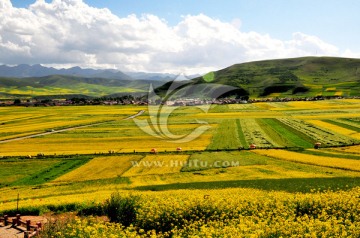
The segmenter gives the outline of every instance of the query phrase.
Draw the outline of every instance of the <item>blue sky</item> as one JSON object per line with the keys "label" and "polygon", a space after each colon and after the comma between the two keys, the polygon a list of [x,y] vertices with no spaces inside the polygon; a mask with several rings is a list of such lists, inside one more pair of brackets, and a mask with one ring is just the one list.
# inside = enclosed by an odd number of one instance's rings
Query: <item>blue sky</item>
{"label": "blue sky", "polygon": [[[283,51],[294,52],[293,57],[304,55],[326,55],[350,57],[360,57],[360,13],[360,0],[274,0],[270,1],[262,0],[224,0],[220,1],[212,0],[171,0],[140,0],[136,1],[124,0],[112,0],[108,1],[94,0],[84,0],[83,3],[90,7],[98,9],[107,8],[120,19],[124,19],[134,13],[139,20],[145,13],[155,16],[165,23],[169,29],[177,27],[187,19],[188,24],[194,20],[185,16],[204,16],[205,18],[196,20],[210,22],[206,27],[222,27],[211,21],[218,21],[225,24],[229,23],[238,28],[238,35],[247,34],[250,38],[251,32],[258,34],[255,38],[262,42],[270,37],[273,45],[277,45],[276,40],[287,44],[291,41],[292,48],[288,46],[282,48]],[[31,0],[11,0],[14,8],[27,8],[35,1]],[[257,53],[253,56],[239,58],[238,61],[245,61],[261,59],[272,56],[263,52]],[[212,62],[211,68],[221,68],[229,62],[221,64]],[[250,48],[249,44],[244,44],[236,43],[239,48]],[[270,48],[266,52],[272,52],[276,49]],[[274,58],[279,58],[282,54],[276,55]],[[292,56],[292,54],[283,54],[285,56]],[[77,0],[63,0],[68,2]],[[262,46],[254,50],[261,50]],[[202,52],[208,52],[205,48]],[[48,5],[52,2],[47,0]],[[295,48],[299,46],[304,48]],[[294,33],[296,36],[294,41]]]}

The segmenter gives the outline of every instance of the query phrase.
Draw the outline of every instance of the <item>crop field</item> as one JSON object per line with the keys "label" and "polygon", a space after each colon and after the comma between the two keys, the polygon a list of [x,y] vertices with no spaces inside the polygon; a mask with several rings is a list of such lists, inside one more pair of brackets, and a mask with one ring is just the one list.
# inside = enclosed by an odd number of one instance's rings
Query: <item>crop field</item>
{"label": "crop field", "polygon": [[349,124],[338,122],[340,121],[332,120],[309,120],[309,122],[320,127],[328,129],[334,132],[339,132],[340,134],[348,136],[356,139],[360,139],[360,135],[359,131],[360,131],[358,127],[349,125]]}
{"label": "crop field", "polygon": [[78,181],[95,180],[113,178],[120,177],[125,172],[132,167],[131,162],[138,161],[143,157],[139,155],[132,155],[130,156],[117,156],[97,157],[93,159],[87,163],[83,166],[55,179],[54,182],[65,182]]}
{"label": "crop field", "polygon": [[[360,194],[360,100],[345,99],[308,102],[269,102],[229,105],[212,105],[207,113],[205,105],[174,108],[163,106],[161,111],[170,115],[155,115],[153,111],[157,107],[131,106],[96,106],[40,108],[0,107],[0,214],[15,214],[19,195],[19,212],[33,214],[92,211],[104,205],[115,191],[125,198],[136,196],[137,208],[133,228],[81,218],[62,229],[64,237],[71,237],[72,232],[98,234],[98,237],[108,237],[116,231],[119,235],[145,237],[182,237],[187,236],[212,237],[226,236],[242,237],[284,237],[304,235],[310,237],[360,237],[360,203],[358,198]],[[128,118],[142,110],[146,111],[135,118],[143,124]],[[198,134],[192,132],[204,125],[208,129]],[[318,149],[314,148],[315,143],[322,143]],[[337,93],[329,88],[328,93]],[[252,143],[257,148],[249,148]],[[187,140],[177,142],[178,138]],[[156,148],[156,153],[149,152]]]}
{"label": "crop field", "polygon": [[242,146],[241,142],[239,141],[239,137],[237,133],[237,125],[235,120],[228,119],[224,119],[219,124],[214,133],[211,144],[208,147],[208,149],[214,149],[212,150],[223,149],[236,149]]}
{"label": "crop field", "polygon": [[125,177],[137,176],[148,175],[161,174],[178,173],[187,161],[189,156],[187,155],[147,155],[147,156],[133,164],[131,168],[122,175]]}
{"label": "crop field", "polygon": [[1,173],[0,176],[0,186],[3,184],[10,184],[25,177],[36,173],[48,168],[49,167],[59,162],[59,160],[40,160],[42,159],[26,160],[22,159],[10,158],[11,159],[6,159],[0,160]]}
{"label": "crop field", "polygon": [[321,124],[322,127],[314,125],[310,122],[317,122],[313,120],[311,120],[305,121],[297,119],[287,119],[283,118],[279,120],[286,125],[295,129],[296,130],[301,132],[312,138],[316,141],[320,142],[326,145],[343,145],[352,144],[356,142],[357,140],[350,137],[345,136],[336,131],[330,131],[324,126],[325,122]]}
{"label": "crop field", "polygon": [[90,125],[109,121],[120,120],[138,112],[138,108],[123,107],[125,108],[113,108],[113,110],[109,110],[103,107],[91,106],[85,107],[60,107],[54,110],[54,108],[40,107],[29,108],[27,107],[4,107],[0,108],[1,121],[0,126],[0,140],[4,140],[42,133],[48,132],[53,130],[57,130],[69,128],[86,125]]}
{"label": "crop field", "polygon": [[303,163],[308,164],[317,165],[325,167],[337,168],[358,171],[360,171],[360,161],[358,160],[338,158],[321,156],[314,155],[308,154],[303,154],[295,152],[283,150],[277,150],[274,149],[270,150],[257,150],[256,153],[263,155],[280,159]]}
{"label": "crop field", "polygon": [[[59,107],[54,116],[42,108],[38,109],[44,114],[41,118],[34,119],[28,118],[30,114],[18,120],[14,119],[15,115],[4,115],[5,122],[0,127],[4,135],[12,132],[12,137],[6,136],[0,138],[0,156],[20,156],[35,155],[42,153],[47,155],[62,154],[83,154],[106,153],[110,151],[121,152],[128,152],[139,151],[148,152],[153,147],[163,150],[174,151],[180,145],[169,140],[159,139],[145,133],[131,120],[122,120],[125,118],[138,112],[144,108],[140,107],[111,107],[112,111],[105,107],[85,106],[71,109],[73,107]],[[192,122],[187,122],[183,120],[177,121],[172,120],[168,126],[169,131],[176,135],[185,135],[193,130],[197,125]],[[205,149],[211,139],[211,134],[206,133],[192,141],[192,143],[183,147],[189,150],[201,150]],[[14,139],[37,134],[37,137],[29,138],[24,138],[23,140],[3,141],[11,138]],[[12,113],[16,114],[23,111],[23,108],[15,108]],[[80,125],[85,125],[84,127],[72,128]],[[46,122],[55,121],[50,124]],[[66,128],[70,130],[59,130]],[[64,114],[63,118],[60,117]]]}
{"label": "crop field", "polygon": [[357,146],[346,147],[336,148],[331,149],[337,151],[338,151],[342,153],[348,153],[353,154],[360,155],[360,145],[355,145]]}
{"label": "crop field", "polygon": [[250,119],[246,118],[240,120],[240,124],[244,134],[245,139],[250,143],[248,144],[254,144],[259,147],[262,148],[276,147],[281,146],[275,142],[270,136],[271,135],[267,134],[259,124],[257,119]]}
{"label": "crop field", "polygon": [[220,168],[236,167],[240,166],[259,165],[266,165],[267,163],[265,157],[257,156],[253,153],[246,151],[239,152],[237,151],[230,152],[207,152],[192,154],[187,162],[183,167],[181,171],[184,172],[196,171]]}

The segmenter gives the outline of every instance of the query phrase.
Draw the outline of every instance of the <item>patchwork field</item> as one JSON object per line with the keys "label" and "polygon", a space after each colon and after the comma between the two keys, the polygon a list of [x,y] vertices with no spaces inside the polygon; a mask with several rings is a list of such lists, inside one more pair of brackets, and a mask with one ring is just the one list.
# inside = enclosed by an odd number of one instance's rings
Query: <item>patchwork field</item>
{"label": "patchwork field", "polygon": [[[360,176],[360,99],[308,102],[277,102],[229,105],[212,105],[208,113],[196,107],[179,107],[167,117],[149,115],[147,107],[127,106],[94,106],[43,108],[0,107],[0,214],[16,212],[18,195],[20,212],[33,214],[87,210],[97,208],[116,191],[126,197],[141,196],[136,225],[138,230],[124,231],[144,237],[150,236],[147,232],[154,232],[160,237],[205,234],[216,236],[223,234],[217,227],[233,230],[235,234],[271,237],[270,225],[281,231],[283,236],[294,235],[298,231],[307,229],[321,238],[322,233],[339,235],[338,227],[356,237],[360,232],[354,228],[359,224],[359,216],[352,218],[345,214],[360,210],[359,200],[349,198],[359,196]],[[192,135],[191,140],[180,143],[175,138],[183,138],[203,124],[210,128],[203,133]],[[146,111],[135,118],[148,123],[147,128],[139,127],[129,116],[137,114],[141,109]],[[246,201],[247,206],[233,210],[242,201]],[[255,227],[263,232],[255,233],[249,232]],[[315,143],[321,143],[319,149],[314,149]],[[305,222],[305,213],[312,222]],[[176,221],[181,225],[177,228],[172,225]],[[349,220],[346,224],[341,223],[341,219]],[[273,216],[264,215],[272,210]],[[140,228],[145,230],[143,234],[138,233]],[[214,215],[213,210],[223,215]],[[163,110],[174,110],[165,106]],[[278,217],[270,222],[270,217]],[[263,223],[256,223],[251,218]]]}

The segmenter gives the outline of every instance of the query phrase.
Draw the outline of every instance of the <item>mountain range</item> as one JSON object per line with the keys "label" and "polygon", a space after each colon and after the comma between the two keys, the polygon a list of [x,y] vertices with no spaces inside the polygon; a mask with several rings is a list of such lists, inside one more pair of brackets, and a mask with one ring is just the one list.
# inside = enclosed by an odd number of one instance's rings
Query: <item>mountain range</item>
{"label": "mountain range", "polygon": [[[78,67],[67,69],[60,69],[50,68],[39,65],[0,66],[0,98],[33,97],[37,96],[50,97],[69,97],[69,95],[79,95],[97,97],[122,94],[146,93],[151,83],[158,93],[164,95],[172,91],[191,86],[191,90],[183,91],[178,96],[196,97],[203,96],[218,96],[221,91],[229,91],[232,86],[232,93],[226,96],[247,97],[305,97],[328,96],[360,96],[360,59],[329,57],[302,57],[299,58],[268,60],[236,64],[223,69],[192,78],[186,81],[173,81],[178,75],[135,72],[124,73],[117,70],[111,70],[82,69]],[[225,89],[221,87],[229,87]]]}
{"label": "mountain range", "polygon": [[[6,99],[19,98],[40,97],[44,98],[48,97],[54,98],[58,97],[62,98],[77,97],[90,97],[115,96],[127,94],[144,94],[148,92],[151,83],[153,87],[157,87],[168,81],[176,79],[178,75],[172,74],[137,72],[128,72],[124,73],[118,70],[110,69],[95,69],[75,67],[64,69],[58,69],[51,67],[46,67],[39,64],[33,65],[21,64],[16,66],[0,65],[0,98]],[[196,74],[194,77],[200,76]]]}
{"label": "mountain range", "polygon": [[[69,76],[88,77],[107,78],[111,79],[130,80],[136,79],[147,80],[161,80],[166,81],[174,79],[178,75],[172,74],[153,73],[137,72],[128,72],[124,73],[121,71],[113,69],[97,69],[85,68],[85,69],[78,67],[78,66],[66,69],[58,69],[51,67],[46,67],[39,64],[33,65],[23,64],[14,66],[0,65],[0,76],[3,77],[24,78],[31,77],[42,77],[52,75],[64,75]],[[198,76],[197,74],[191,78]]]}

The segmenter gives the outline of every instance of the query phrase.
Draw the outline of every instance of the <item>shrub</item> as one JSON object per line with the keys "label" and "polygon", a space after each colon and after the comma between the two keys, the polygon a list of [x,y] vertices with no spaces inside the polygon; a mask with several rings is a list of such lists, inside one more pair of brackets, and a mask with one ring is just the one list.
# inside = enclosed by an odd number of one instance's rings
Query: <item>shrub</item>
{"label": "shrub", "polygon": [[139,205],[138,203],[139,197],[137,196],[129,195],[131,196],[124,197],[118,192],[111,194],[111,198],[106,201],[104,208],[105,214],[109,217],[110,221],[111,222],[115,222],[120,223],[125,226],[130,226],[130,224],[132,224],[136,221],[137,211],[138,207],[139,209]]}
{"label": "shrub", "polygon": [[93,204],[85,205],[79,209],[77,214],[81,216],[101,216],[105,215],[104,213],[104,209],[102,205],[103,204],[95,203],[91,203]]}

